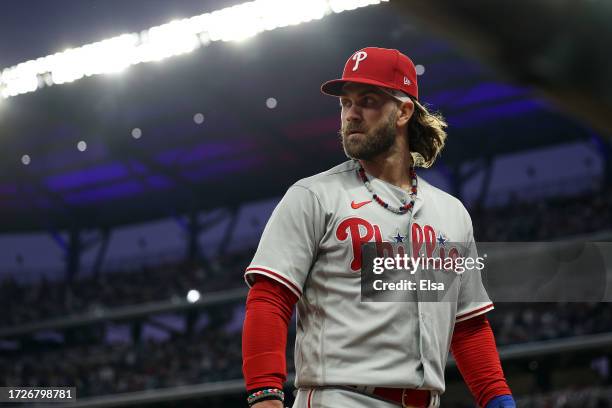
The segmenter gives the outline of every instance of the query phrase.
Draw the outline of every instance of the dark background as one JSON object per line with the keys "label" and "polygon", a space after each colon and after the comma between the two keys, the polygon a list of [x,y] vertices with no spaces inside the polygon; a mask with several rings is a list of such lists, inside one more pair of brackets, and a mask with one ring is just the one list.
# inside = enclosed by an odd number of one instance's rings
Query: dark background
{"label": "dark background", "polygon": [[[421,100],[446,115],[449,123],[448,145],[434,168],[418,172],[429,181],[463,200],[471,213],[477,242],[580,240],[609,241],[612,234],[612,168],[609,118],[611,93],[608,19],[610,8],[605,2],[495,2],[393,2],[326,16],[320,20],[262,33],[243,42],[212,42],[188,54],[133,66],[118,74],[95,76],[0,100],[0,304],[0,386],[77,386],[80,406],[245,406],[240,351],[245,286],[241,276],[253,253],[268,216],[288,186],[300,178],[321,172],[345,159],[337,135],[339,116],[337,101],[320,95],[319,84],[340,74],[347,56],[365,46],[399,48],[425,69],[419,80]],[[489,314],[510,386],[522,407],[610,406],[611,314],[608,302],[536,303],[501,303]],[[174,19],[189,17],[236,4],[222,1],[4,1],[0,18],[0,69],[123,33],[138,32]],[[452,361],[448,369],[444,406],[475,406]],[[185,296],[193,289],[202,295],[192,304]],[[609,294],[609,282],[603,281],[601,290]],[[88,145],[83,152],[76,148],[81,140]],[[132,137],[135,127],[141,130],[141,138]]]}

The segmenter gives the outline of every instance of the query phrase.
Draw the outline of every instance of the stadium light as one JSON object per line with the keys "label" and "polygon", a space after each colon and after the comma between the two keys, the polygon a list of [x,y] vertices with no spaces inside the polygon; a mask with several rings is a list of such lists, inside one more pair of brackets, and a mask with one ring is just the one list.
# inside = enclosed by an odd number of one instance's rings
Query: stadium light
{"label": "stadium light", "polygon": [[188,302],[191,303],[196,303],[200,298],[200,293],[198,290],[192,289],[193,290],[189,290],[186,297]]}
{"label": "stadium light", "polygon": [[197,113],[193,115],[193,120],[196,124],[200,125],[204,122],[205,118],[203,114],[201,113]]}
{"label": "stadium light", "polygon": [[273,109],[276,108],[277,104],[277,100],[273,97],[268,97],[266,101],[266,105],[269,109]]}
{"label": "stadium light", "polygon": [[3,69],[0,73],[0,97],[7,98],[25,93],[33,92],[45,86],[72,82],[88,76],[121,72],[132,65],[156,61],[190,52],[213,41],[242,41],[263,32],[320,19],[332,13],[337,13],[389,1],[383,0],[256,0],[185,19],[172,21],[163,25],[152,27],[139,33],[129,33],[48,56],[28,61]]}
{"label": "stadium light", "polygon": [[142,135],[142,130],[139,128],[134,128],[133,130],[132,128],[131,134],[134,139],[140,139]]}
{"label": "stadium light", "polygon": [[380,1],[374,0],[330,0],[329,5],[331,9],[334,13],[339,13],[370,5],[380,4]]}

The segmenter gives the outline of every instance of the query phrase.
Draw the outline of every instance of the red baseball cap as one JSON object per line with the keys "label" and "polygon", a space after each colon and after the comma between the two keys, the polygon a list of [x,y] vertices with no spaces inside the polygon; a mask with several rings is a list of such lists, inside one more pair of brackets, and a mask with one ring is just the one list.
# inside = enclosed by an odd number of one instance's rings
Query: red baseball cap
{"label": "red baseball cap", "polygon": [[394,49],[367,47],[355,52],[346,62],[343,73],[342,78],[328,81],[321,86],[321,91],[327,95],[336,96],[341,96],[343,86],[348,82],[360,83],[383,87],[404,92],[418,100],[418,89],[416,69],[412,61],[405,55]]}

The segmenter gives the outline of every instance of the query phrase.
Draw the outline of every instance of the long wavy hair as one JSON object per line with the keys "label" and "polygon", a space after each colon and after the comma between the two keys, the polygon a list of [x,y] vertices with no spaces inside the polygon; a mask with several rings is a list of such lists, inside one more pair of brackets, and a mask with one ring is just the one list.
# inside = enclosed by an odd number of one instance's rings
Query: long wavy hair
{"label": "long wavy hair", "polygon": [[431,167],[444,147],[447,136],[446,129],[448,125],[445,119],[439,112],[429,111],[427,107],[411,97],[414,104],[414,112],[408,123],[408,142],[413,161],[413,165],[426,168]]}

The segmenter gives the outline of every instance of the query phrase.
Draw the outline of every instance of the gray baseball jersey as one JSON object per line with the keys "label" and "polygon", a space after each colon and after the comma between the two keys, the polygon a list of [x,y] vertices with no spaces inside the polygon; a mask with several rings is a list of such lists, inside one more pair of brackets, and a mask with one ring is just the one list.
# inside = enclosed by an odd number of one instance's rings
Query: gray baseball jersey
{"label": "gray baseball jersey", "polygon": [[[418,190],[412,217],[393,213],[374,202],[358,174],[358,164],[351,160],[322,173],[301,180],[292,185],[273,212],[265,228],[252,263],[246,270],[245,279],[250,286],[254,274],[264,275],[286,286],[299,297],[297,308],[297,333],[295,349],[296,387],[331,385],[354,385],[428,389],[444,392],[444,370],[455,323],[493,309],[478,273],[462,273],[455,295],[457,302],[361,302],[361,244],[367,242],[395,242],[408,238],[415,247],[433,245],[441,239],[451,242],[474,242],[472,224],[468,213],[459,200],[418,178]],[[410,200],[409,194],[400,188],[367,175],[375,192],[391,205],[398,207]]]}

